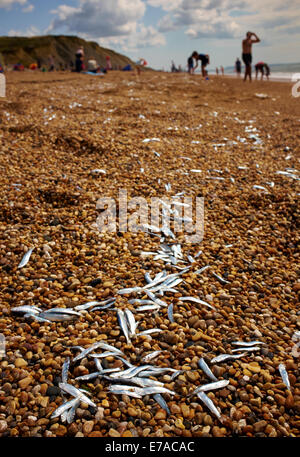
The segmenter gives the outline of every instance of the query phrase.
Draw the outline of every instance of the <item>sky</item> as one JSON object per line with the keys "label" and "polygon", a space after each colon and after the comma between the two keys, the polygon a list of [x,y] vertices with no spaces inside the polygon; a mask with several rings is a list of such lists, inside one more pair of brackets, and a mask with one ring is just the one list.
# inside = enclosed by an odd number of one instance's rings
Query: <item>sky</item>
{"label": "sky", "polygon": [[210,64],[209,69],[214,71],[215,67],[233,65],[237,57],[241,57],[241,42],[247,31],[255,32],[262,41],[258,44],[253,45],[253,63],[263,60],[270,64],[300,62],[300,15],[299,0],[289,0],[285,2],[281,0],[0,0],[0,34],[8,36],[67,35],[76,35],[126,55],[135,61],[143,57],[152,68],[170,70],[171,60],[186,69],[187,58],[195,51],[210,55]]}

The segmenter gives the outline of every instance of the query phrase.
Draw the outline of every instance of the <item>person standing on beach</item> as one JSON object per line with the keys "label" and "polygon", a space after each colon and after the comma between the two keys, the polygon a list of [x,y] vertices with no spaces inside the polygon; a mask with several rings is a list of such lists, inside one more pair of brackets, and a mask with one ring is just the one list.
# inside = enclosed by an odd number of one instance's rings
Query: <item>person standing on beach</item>
{"label": "person standing on beach", "polygon": [[[255,33],[251,32],[247,32],[246,37],[242,42],[242,58],[245,65],[245,72],[244,81],[248,80],[247,79],[247,76],[249,76],[249,80],[252,81],[252,76],[251,74],[252,70],[251,66],[252,62],[252,44],[260,42],[260,40]],[[253,35],[254,39],[252,37]]]}
{"label": "person standing on beach", "polygon": [[238,77],[240,77],[241,73],[241,62],[239,58],[238,57],[235,63],[235,70],[237,74]]}
{"label": "person standing on beach", "polygon": [[188,59],[187,61],[188,71],[189,74],[193,74],[194,72],[194,62],[193,58],[194,54],[197,54],[195,51]]}
{"label": "person standing on beach", "polygon": [[224,67],[222,66],[220,67],[222,76],[224,76]]}
{"label": "person standing on beach", "polygon": [[76,58],[75,65],[76,72],[81,72],[83,68],[84,53],[84,49],[81,45],[81,47],[79,47],[75,55]]}

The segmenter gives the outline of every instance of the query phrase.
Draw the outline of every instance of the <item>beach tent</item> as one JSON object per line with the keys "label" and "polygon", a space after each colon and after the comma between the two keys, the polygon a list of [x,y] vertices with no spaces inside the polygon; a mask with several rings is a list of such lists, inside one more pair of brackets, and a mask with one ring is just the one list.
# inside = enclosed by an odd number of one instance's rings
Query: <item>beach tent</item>
{"label": "beach tent", "polygon": [[130,64],[126,65],[122,70],[123,71],[132,71],[132,68]]}

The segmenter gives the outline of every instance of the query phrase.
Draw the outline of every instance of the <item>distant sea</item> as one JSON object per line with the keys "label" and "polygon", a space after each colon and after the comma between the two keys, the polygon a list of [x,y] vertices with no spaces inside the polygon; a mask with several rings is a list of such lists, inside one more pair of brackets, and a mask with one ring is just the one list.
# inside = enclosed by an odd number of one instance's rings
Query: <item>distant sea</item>
{"label": "distant sea", "polygon": [[[270,80],[292,81],[292,78],[297,72],[300,76],[300,63],[289,63],[285,64],[269,64],[271,72],[270,76]],[[234,67],[225,67],[225,75],[235,75]],[[252,68],[253,68],[253,72],[252,76],[255,75],[255,67],[254,69],[255,62]],[[244,70],[244,65],[242,65],[242,74]],[[211,74],[215,74],[215,71],[212,71]],[[260,73],[257,77],[260,78]]]}

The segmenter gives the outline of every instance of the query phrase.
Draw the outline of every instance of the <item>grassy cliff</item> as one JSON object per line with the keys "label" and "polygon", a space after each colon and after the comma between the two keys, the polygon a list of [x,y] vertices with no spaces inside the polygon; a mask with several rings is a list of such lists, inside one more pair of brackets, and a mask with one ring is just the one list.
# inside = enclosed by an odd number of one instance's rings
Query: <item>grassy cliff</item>
{"label": "grassy cliff", "polygon": [[68,36],[58,35],[60,36],[48,35],[50,36],[30,37],[0,37],[0,53],[6,66],[13,65],[17,63],[21,63],[26,67],[35,62],[39,59],[42,65],[49,66],[49,56],[53,56],[56,68],[59,68],[60,65],[69,67],[71,61],[75,62],[75,53],[79,46],[83,46],[85,51],[85,60],[93,56],[101,67],[105,67],[106,63],[106,56],[110,56],[111,62],[114,69],[130,64],[134,67],[134,63],[127,57],[111,50],[100,47],[97,43],[87,41],[75,36]]}

